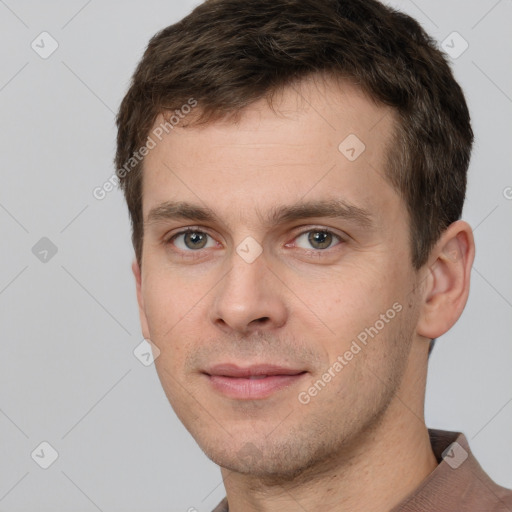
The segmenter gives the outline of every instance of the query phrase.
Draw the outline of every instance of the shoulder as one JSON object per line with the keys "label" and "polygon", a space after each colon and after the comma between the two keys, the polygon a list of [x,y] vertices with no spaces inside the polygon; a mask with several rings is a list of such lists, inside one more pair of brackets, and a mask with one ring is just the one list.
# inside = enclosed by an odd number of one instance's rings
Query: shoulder
{"label": "shoulder", "polygon": [[493,482],[489,489],[495,497],[495,503],[494,507],[489,512],[512,512],[512,490],[500,486]]}

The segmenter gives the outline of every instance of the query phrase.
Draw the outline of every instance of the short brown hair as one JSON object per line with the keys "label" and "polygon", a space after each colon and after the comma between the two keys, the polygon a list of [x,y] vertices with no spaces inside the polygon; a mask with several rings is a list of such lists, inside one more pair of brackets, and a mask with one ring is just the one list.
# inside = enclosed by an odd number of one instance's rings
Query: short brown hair
{"label": "short brown hair", "polygon": [[210,122],[228,115],[238,114],[251,103],[262,98],[270,101],[276,91],[311,75],[325,74],[353,81],[376,102],[393,107],[399,116],[384,171],[390,182],[407,206],[410,222],[410,243],[413,267],[417,270],[426,262],[432,248],[443,231],[461,216],[466,190],[466,177],[473,139],[469,113],[463,93],[441,51],[415,20],[374,0],[207,0],[180,21],[153,36],[134,74],[128,91],[121,104],[117,119],[116,172],[125,195],[132,223],[132,240],[138,264],[142,264],[143,228],[142,205],[142,160],[133,160],[133,154],[146,144],[151,129],[159,113],[168,116],[194,98],[202,115],[194,116],[196,123]]}

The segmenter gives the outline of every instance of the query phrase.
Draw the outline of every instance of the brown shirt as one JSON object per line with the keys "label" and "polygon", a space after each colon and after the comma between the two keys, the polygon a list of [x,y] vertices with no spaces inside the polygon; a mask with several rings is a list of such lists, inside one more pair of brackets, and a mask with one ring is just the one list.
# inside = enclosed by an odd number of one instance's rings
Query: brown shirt
{"label": "brown shirt", "polygon": [[[471,452],[466,438],[462,433],[439,430],[429,429],[431,445],[439,464],[421,484],[389,512],[512,512],[512,490],[497,486],[483,470]],[[225,497],[212,512],[229,512],[227,501]]]}

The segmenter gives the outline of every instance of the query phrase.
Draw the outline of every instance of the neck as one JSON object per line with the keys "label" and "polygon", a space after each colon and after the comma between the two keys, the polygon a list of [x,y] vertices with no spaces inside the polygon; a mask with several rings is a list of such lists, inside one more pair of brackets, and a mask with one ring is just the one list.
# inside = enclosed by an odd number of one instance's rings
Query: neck
{"label": "neck", "polygon": [[414,402],[407,400],[407,392],[399,394],[401,398],[395,397],[379,424],[371,432],[367,431],[351,444],[350,455],[345,451],[338,454],[320,468],[310,468],[307,474],[302,475],[292,481],[271,485],[256,478],[222,469],[230,512],[284,512],[302,510],[317,510],[320,504],[324,512],[388,512],[419,486],[422,481],[435,469],[438,463],[432,450],[427,428],[424,421],[422,407],[412,410],[404,404]]}

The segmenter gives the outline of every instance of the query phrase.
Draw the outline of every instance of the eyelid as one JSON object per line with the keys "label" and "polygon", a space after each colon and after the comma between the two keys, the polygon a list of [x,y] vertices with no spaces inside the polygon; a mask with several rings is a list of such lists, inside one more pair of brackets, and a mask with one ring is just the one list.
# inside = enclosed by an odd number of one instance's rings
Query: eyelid
{"label": "eyelid", "polygon": [[178,231],[172,230],[172,235],[169,234],[169,232],[165,234],[163,238],[169,240],[178,235],[189,232],[203,232],[209,234],[209,228],[202,226],[196,225],[198,226],[189,226],[177,228],[175,229]]}
{"label": "eyelid", "polygon": [[[328,233],[336,237],[339,241],[338,243],[325,249],[307,249],[299,248],[309,253],[311,252],[318,253],[327,252],[337,246],[347,242],[350,237],[348,234],[340,234],[332,228],[317,225],[305,226],[304,225],[296,228],[298,231],[293,236],[292,242],[301,236],[314,231]],[[209,232],[207,228],[199,226],[188,226],[168,236],[165,236],[163,240],[164,245],[171,245],[173,241],[179,236],[183,235],[190,232],[196,232],[203,233],[218,243],[215,237],[211,234]],[[196,253],[200,253],[201,249],[186,251],[176,248],[177,252],[191,254]],[[286,243],[284,247],[289,247],[291,243]]]}
{"label": "eyelid", "polygon": [[[345,233],[340,234],[332,228],[327,227],[319,225],[302,226],[294,228],[301,231],[297,231],[293,236],[295,238],[299,236],[308,232],[316,230],[320,232],[327,232],[336,236],[340,238],[340,239],[349,238],[349,235]],[[201,232],[207,234],[213,238],[213,236],[209,233],[208,228],[200,226],[189,226],[182,229],[171,235],[167,234],[162,238],[168,242],[177,236],[185,233],[192,232]]]}
{"label": "eyelid", "polygon": [[[339,245],[348,241],[349,235],[345,234],[341,234],[331,228],[328,228],[324,226],[300,226],[301,230],[296,233],[293,237],[293,241],[294,241],[301,236],[311,232],[317,232],[328,233],[332,235],[338,239],[339,243],[325,249],[315,249],[313,248],[309,251],[318,252],[326,252],[331,249]],[[284,245],[289,246],[290,242]]]}
{"label": "eyelid", "polygon": [[177,257],[183,260],[198,261],[198,262],[206,258],[204,250],[207,249],[214,249],[214,247],[205,247],[197,250],[189,249],[182,249],[177,247],[174,242],[175,239],[180,236],[185,235],[190,232],[197,233],[195,232],[203,233],[217,244],[217,240],[206,230],[200,227],[189,226],[171,235],[167,235],[162,238],[162,243],[164,247],[177,255]]}
{"label": "eyelid", "polygon": [[176,232],[171,235],[164,235],[163,240],[164,244],[170,244],[173,240],[179,236],[189,233],[203,233],[216,241],[212,234],[205,228],[198,226],[189,226]]}

